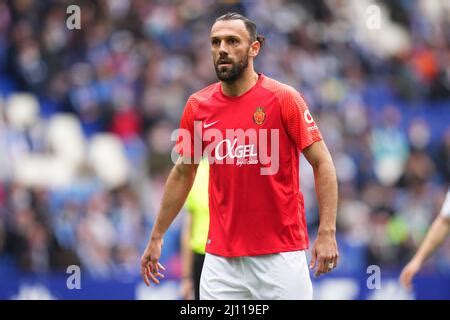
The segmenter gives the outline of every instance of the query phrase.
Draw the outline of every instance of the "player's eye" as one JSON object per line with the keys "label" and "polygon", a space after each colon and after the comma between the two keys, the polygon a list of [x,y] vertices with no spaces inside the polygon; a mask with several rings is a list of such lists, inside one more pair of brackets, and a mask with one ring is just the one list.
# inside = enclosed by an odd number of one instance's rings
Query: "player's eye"
{"label": "player's eye", "polygon": [[228,40],[228,43],[232,45],[234,45],[238,43],[238,41],[234,38],[232,38]]}
{"label": "player's eye", "polygon": [[214,40],[211,40],[211,44],[214,46],[218,45],[219,43],[220,42],[216,39],[212,39]]}

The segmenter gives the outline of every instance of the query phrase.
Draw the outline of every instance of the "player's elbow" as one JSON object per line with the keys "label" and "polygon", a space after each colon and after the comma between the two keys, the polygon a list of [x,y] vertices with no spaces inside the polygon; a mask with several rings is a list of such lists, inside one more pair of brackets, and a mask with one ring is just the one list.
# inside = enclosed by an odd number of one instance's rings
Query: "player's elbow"
{"label": "player's elbow", "polygon": [[337,186],[337,177],[335,167],[331,157],[324,157],[317,160],[312,166],[314,174],[316,181],[321,181],[322,183],[327,180],[327,184],[331,186],[332,185]]}

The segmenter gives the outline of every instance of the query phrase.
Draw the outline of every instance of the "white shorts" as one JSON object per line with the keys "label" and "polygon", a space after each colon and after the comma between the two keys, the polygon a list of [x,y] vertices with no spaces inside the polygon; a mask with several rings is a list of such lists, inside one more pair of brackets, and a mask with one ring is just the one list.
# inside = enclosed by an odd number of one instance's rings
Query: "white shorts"
{"label": "white shorts", "polygon": [[311,300],[313,296],[313,291],[305,251],[292,251],[260,256],[229,258],[219,256],[206,253],[200,281],[200,300]]}

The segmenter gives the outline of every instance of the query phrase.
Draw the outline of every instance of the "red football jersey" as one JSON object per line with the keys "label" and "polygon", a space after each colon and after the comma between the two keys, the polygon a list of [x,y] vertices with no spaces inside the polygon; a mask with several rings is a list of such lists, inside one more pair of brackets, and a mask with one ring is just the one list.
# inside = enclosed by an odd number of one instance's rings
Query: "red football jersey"
{"label": "red football jersey", "polygon": [[220,82],[211,85],[190,96],[185,107],[181,122],[180,129],[189,135],[180,134],[176,146],[176,151],[185,157],[193,159],[195,155],[208,156],[210,161],[209,199],[210,223],[206,252],[227,257],[250,256],[307,249],[309,245],[303,199],[299,186],[299,153],[313,143],[322,139],[320,132],[312,117],[304,100],[296,89],[260,74],[257,83],[245,93],[237,97],[226,96],[222,91]]}

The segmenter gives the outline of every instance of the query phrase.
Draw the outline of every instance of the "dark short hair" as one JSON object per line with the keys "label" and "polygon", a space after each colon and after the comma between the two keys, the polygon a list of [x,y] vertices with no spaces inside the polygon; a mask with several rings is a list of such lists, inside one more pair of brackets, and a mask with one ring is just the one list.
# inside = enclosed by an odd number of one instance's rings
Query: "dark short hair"
{"label": "dark short hair", "polygon": [[265,42],[265,37],[257,33],[257,30],[255,22],[254,22],[248,18],[241,14],[234,12],[229,12],[219,17],[214,21],[216,22],[220,21],[237,20],[242,20],[244,23],[247,30],[249,34],[250,40],[252,42],[257,40],[260,44],[261,48],[262,48]]}

